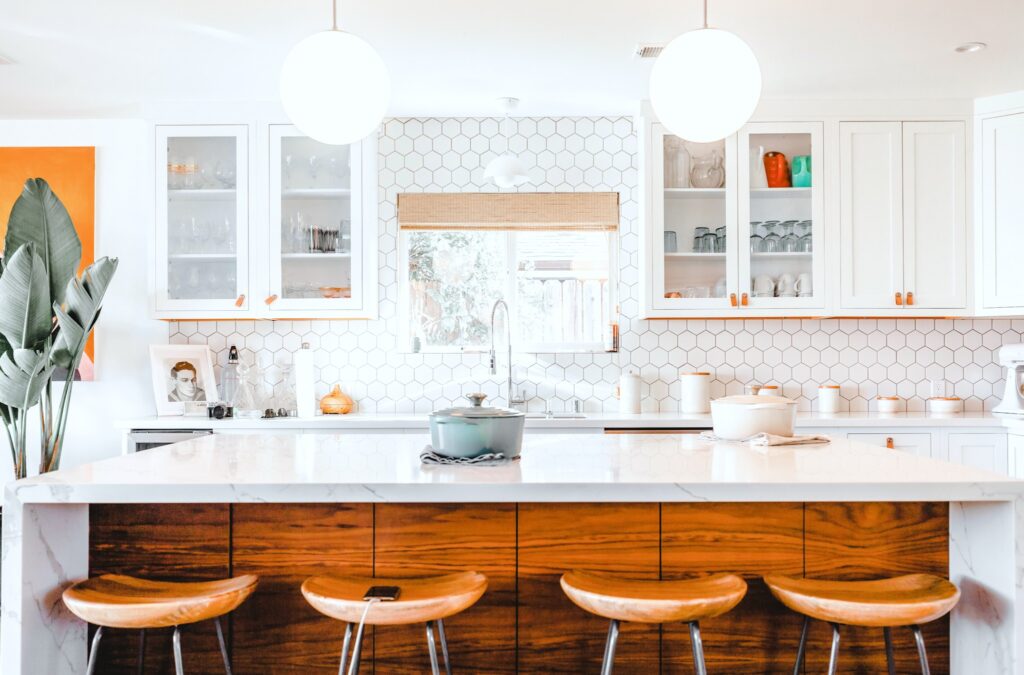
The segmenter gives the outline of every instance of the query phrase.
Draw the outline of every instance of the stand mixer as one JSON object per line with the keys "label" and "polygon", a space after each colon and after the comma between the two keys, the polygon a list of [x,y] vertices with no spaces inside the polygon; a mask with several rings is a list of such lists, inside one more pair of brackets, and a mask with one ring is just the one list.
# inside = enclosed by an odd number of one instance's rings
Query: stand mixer
{"label": "stand mixer", "polygon": [[1022,382],[1024,382],[1024,344],[1004,345],[999,349],[998,356],[1000,364],[1006,368],[1005,388],[1002,400],[991,412],[1024,416],[1024,391],[1022,391]]}

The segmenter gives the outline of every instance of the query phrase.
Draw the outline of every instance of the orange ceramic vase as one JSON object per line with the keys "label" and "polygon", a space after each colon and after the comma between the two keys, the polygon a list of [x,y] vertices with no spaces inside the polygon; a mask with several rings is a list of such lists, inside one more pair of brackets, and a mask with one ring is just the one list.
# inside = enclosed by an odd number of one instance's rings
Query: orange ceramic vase
{"label": "orange ceramic vase", "polygon": [[766,152],[763,159],[764,163],[767,184],[769,188],[791,187],[788,163],[784,154],[776,151]]}

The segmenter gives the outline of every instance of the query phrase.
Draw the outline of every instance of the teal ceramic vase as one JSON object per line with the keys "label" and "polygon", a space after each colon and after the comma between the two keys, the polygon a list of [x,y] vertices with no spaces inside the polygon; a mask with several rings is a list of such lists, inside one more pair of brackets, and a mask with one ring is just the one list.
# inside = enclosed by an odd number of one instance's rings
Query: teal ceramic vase
{"label": "teal ceramic vase", "polygon": [[811,187],[812,183],[811,172],[811,156],[807,155],[793,157],[791,169],[792,173],[792,183],[793,187]]}

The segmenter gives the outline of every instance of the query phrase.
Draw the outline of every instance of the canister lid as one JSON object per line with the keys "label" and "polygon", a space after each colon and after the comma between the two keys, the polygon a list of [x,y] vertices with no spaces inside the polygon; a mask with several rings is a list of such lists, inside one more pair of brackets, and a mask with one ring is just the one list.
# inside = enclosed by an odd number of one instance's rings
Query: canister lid
{"label": "canister lid", "polygon": [[685,371],[681,371],[679,376],[710,376],[710,372],[699,372]]}
{"label": "canister lid", "polygon": [[882,400],[897,401],[901,399],[897,396],[878,396],[877,395],[876,400]]}
{"label": "canister lid", "polygon": [[819,389],[840,389],[840,385],[830,384],[819,385]]}

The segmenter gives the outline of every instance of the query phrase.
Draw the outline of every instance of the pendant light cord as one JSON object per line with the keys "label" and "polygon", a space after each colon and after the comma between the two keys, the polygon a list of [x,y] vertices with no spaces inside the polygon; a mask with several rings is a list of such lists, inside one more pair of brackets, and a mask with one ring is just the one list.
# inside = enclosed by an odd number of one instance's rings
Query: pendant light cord
{"label": "pendant light cord", "polygon": [[[337,0],[332,0],[332,31],[338,31],[337,18]],[[705,15],[706,13],[706,3],[705,5]],[[706,19],[705,22],[706,25]]]}
{"label": "pendant light cord", "polygon": [[706,29],[708,28],[708,22],[707,18],[708,14],[708,0],[703,0],[703,28]]}

